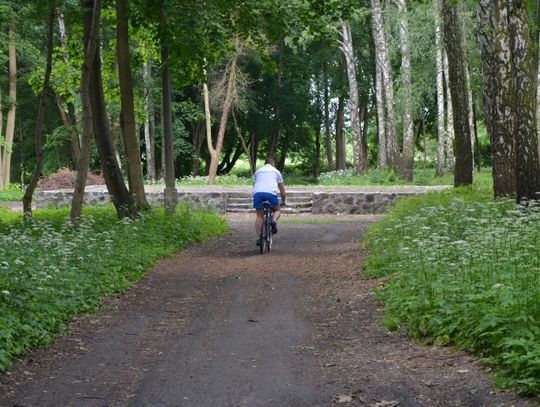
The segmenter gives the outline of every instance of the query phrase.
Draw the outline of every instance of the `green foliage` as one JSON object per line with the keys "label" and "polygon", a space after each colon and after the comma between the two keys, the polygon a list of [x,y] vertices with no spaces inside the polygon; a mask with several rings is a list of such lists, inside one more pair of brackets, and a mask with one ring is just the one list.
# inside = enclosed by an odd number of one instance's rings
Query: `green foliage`
{"label": "green foliage", "polygon": [[21,201],[23,196],[24,192],[19,185],[14,184],[10,184],[6,189],[0,190],[0,201],[10,202],[17,201]]}
{"label": "green foliage", "polygon": [[75,314],[97,310],[103,296],[128,289],[134,281],[140,278],[153,263],[186,247],[189,243],[202,241],[214,235],[223,233],[228,229],[225,220],[212,213],[200,210],[192,211],[186,206],[181,206],[173,217],[166,217],[161,209],[134,221],[128,220],[117,221],[113,207],[87,209],[81,225],[77,229],[68,223],[68,210],[36,211],[35,220],[28,224],[22,223],[19,213],[16,219],[10,211],[0,210],[0,372],[8,367],[12,358],[33,347],[47,345]]}
{"label": "green foliage", "polygon": [[540,244],[540,206],[520,207],[509,201],[493,202],[488,189],[468,188],[429,194],[402,200],[387,218],[373,226],[367,234],[365,243],[370,255],[365,264],[366,272],[372,276],[389,276],[389,280],[379,294],[385,305],[385,322],[390,329],[404,328],[413,337],[440,345],[453,344],[460,348],[475,352],[499,368],[498,381],[500,385],[517,387],[527,394],[540,395]]}

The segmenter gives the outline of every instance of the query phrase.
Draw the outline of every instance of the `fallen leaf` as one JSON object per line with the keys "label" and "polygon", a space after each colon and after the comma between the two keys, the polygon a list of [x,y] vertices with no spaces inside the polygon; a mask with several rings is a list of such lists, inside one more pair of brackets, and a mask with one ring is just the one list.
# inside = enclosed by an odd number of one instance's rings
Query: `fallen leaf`
{"label": "fallen leaf", "polygon": [[353,395],[347,394],[339,394],[332,397],[332,401],[336,403],[348,403],[353,401],[354,397]]}
{"label": "fallen leaf", "polygon": [[399,403],[399,401],[391,401],[383,400],[381,401],[370,405],[370,407],[394,407],[398,405]]}

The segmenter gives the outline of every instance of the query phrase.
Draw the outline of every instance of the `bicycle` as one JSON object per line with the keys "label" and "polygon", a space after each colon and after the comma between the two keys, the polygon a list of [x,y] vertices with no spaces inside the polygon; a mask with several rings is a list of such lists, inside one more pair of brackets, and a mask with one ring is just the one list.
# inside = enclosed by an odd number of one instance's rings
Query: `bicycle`
{"label": "bicycle", "polygon": [[272,245],[273,233],[272,235],[273,213],[268,200],[263,203],[263,212],[264,210],[263,218],[263,222],[259,238],[260,246],[259,244],[260,254],[264,254],[265,250],[268,252],[271,251]]}

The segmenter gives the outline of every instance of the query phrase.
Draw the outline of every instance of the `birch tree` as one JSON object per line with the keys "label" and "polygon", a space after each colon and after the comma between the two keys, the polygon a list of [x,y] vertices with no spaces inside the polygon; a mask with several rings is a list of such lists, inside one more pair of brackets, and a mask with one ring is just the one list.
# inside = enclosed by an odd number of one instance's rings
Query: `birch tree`
{"label": "birch tree", "polygon": [[[6,125],[5,134],[2,138],[2,124],[0,124],[0,190],[9,187],[11,171],[11,159],[15,129],[16,108],[17,90],[17,59],[16,54],[15,31],[14,27],[8,28],[8,45],[9,91],[8,95],[9,101]],[[0,112],[2,111],[1,98],[0,99]],[[2,118],[0,115],[0,123],[2,123]]]}
{"label": "birch tree", "polygon": [[446,167],[448,171],[454,173],[455,169],[455,156],[454,152],[455,138],[454,113],[451,89],[451,83],[448,60],[447,52],[443,50],[443,60],[446,101],[446,134],[445,139]]}
{"label": "birch tree", "polygon": [[414,141],[412,111],[412,93],[411,68],[409,42],[408,13],[406,0],[395,0],[399,14],[399,24],[401,51],[401,74],[404,92],[403,104],[404,102],[403,113],[403,150],[401,166],[401,174],[404,179],[412,182],[413,176],[414,154]]}
{"label": "birch tree", "polygon": [[436,71],[437,106],[437,130],[438,136],[437,151],[436,174],[439,177],[443,175],[446,165],[446,153],[445,147],[447,140],[445,126],[444,81],[443,51],[443,47],[440,18],[441,12],[441,0],[434,0],[435,30]]}
{"label": "birch tree", "polygon": [[458,11],[456,7],[449,4],[449,0],[443,0],[444,37],[445,47],[447,51],[448,59],[448,66],[450,89],[449,95],[454,113],[453,120],[455,130],[456,150],[456,158],[454,182],[454,186],[468,185],[472,184],[473,169],[471,145],[471,137],[469,123],[469,107],[466,83],[465,64],[462,42],[461,28],[458,17]]}
{"label": "birch tree", "polygon": [[364,150],[363,136],[360,121],[360,117],[358,87],[356,76],[356,62],[352,38],[351,28],[349,22],[343,21],[340,34],[340,48],[344,55],[346,64],[346,68],[349,86],[349,106],[354,155],[354,167],[357,172],[362,172],[368,169],[368,163],[366,159],[367,154]]}
{"label": "birch tree", "polygon": [[390,166],[396,170],[399,170],[399,154],[396,129],[395,124],[394,101],[393,83],[392,72],[390,61],[387,37],[385,31],[381,4],[380,0],[371,0],[372,8],[372,22],[373,36],[375,47],[375,56],[381,70],[383,90],[384,90],[385,110],[385,114],[386,154],[387,161]]}

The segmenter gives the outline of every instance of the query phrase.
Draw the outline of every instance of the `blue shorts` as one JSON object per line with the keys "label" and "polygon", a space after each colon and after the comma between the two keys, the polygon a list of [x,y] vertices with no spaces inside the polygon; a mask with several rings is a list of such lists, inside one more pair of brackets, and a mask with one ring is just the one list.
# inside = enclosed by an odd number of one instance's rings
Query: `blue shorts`
{"label": "blue shorts", "polygon": [[268,201],[270,202],[270,206],[271,208],[275,208],[279,206],[279,201],[278,196],[271,193],[263,192],[259,192],[254,194],[253,199],[253,207],[256,209],[263,209],[264,207],[263,202]]}

